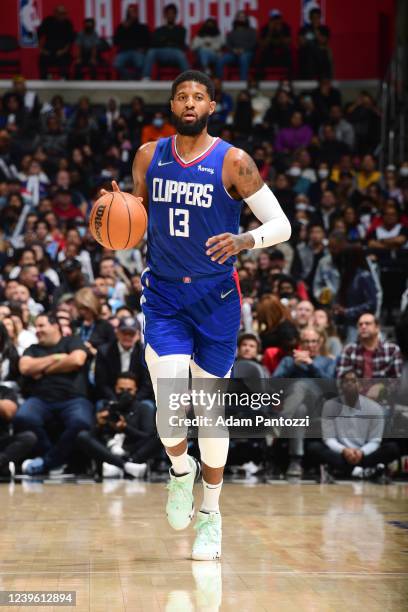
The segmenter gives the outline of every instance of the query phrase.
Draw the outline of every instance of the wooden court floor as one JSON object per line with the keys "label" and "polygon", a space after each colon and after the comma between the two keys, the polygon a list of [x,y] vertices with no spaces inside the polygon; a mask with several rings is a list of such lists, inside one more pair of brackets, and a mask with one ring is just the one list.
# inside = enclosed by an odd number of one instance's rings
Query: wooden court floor
{"label": "wooden court floor", "polygon": [[[74,590],[77,594],[77,607],[0,607],[9,610],[67,610],[101,612],[137,611],[156,612],[224,611],[325,612],[408,611],[408,483],[382,486],[366,483],[352,483],[332,485],[298,484],[225,485],[222,502],[224,526],[223,557],[221,562],[192,562],[189,558],[194,531],[190,528],[184,532],[174,532],[167,525],[164,514],[166,492],[163,484],[128,481],[113,481],[104,483],[68,484],[29,483],[0,486],[0,590]],[[197,496],[202,493],[197,484]]]}

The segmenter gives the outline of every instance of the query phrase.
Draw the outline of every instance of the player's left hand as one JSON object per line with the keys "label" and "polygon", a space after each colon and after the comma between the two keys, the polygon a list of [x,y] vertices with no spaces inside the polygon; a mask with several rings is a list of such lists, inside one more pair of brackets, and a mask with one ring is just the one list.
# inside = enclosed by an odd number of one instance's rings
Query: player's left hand
{"label": "player's left hand", "polygon": [[230,256],[238,254],[242,250],[250,248],[253,246],[253,238],[249,233],[236,235],[229,233],[225,233],[208,238],[206,243],[206,247],[212,247],[207,249],[206,254],[211,257],[211,261],[218,261],[219,264],[223,264]]}
{"label": "player's left hand", "polygon": [[[119,186],[115,180],[113,180],[111,184],[112,184],[112,190],[117,192],[121,191],[120,190]],[[105,195],[109,193],[111,193],[104,189],[101,189],[100,192],[101,195]]]}

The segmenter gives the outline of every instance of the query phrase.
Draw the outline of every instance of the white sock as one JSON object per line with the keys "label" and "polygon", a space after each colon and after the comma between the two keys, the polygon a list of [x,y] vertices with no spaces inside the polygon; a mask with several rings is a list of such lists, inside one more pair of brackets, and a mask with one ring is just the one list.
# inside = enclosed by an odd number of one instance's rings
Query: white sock
{"label": "white sock", "polygon": [[170,455],[167,451],[167,454],[172,464],[173,470],[176,475],[183,475],[191,472],[192,470],[190,463],[189,464],[187,449],[180,455],[176,456]]}
{"label": "white sock", "polygon": [[201,507],[201,511],[208,512],[219,512],[219,499],[221,492],[223,481],[217,484],[209,484],[203,480],[203,493],[204,491],[203,499]]}

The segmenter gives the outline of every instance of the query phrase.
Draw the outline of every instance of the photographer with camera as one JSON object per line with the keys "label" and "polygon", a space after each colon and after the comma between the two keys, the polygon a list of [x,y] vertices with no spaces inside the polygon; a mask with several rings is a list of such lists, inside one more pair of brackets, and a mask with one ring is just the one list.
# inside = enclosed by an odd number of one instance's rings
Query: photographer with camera
{"label": "photographer with camera", "polygon": [[155,412],[151,407],[151,402],[136,400],[137,384],[135,375],[130,372],[121,372],[118,377],[115,386],[115,399],[106,401],[96,416],[97,424],[93,431],[81,431],[78,435],[77,440],[80,448],[91,458],[103,464],[103,475],[108,477],[121,476],[125,473],[136,478],[144,477],[147,467],[147,461],[157,455],[161,449],[160,441],[157,436],[155,420]]}

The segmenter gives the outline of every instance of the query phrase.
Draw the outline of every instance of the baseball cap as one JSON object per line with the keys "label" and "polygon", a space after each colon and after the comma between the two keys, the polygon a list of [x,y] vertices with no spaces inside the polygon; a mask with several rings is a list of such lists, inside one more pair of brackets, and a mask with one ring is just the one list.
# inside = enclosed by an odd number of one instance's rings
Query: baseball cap
{"label": "baseball cap", "polygon": [[123,331],[140,331],[141,327],[139,321],[135,318],[131,317],[127,317],[121,318],[117,329]]}
{"label": "baseball cap", "polygon": [[269,17],[272,18],[272,19],[281,17],[282,15],[281,11],[278,9],[272,9],[269,13]]}

